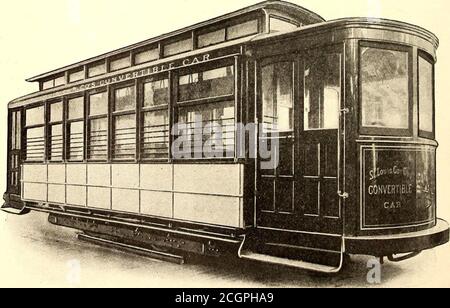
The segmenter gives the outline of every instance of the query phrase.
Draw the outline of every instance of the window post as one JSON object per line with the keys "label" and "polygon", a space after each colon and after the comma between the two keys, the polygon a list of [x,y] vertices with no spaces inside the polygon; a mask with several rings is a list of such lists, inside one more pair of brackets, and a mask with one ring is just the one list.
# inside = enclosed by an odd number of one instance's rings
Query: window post
{"label": "window post", "polygon": [[169,91],[168,117],[169,128],[168,137],[169,142],[168,147],[168,162],[171,163],[173,162],[172,151],[173,140],[174,136],[172,134],[172,129],[175,125],[175,121],[177,121],[177,115],[175,114],[176,110],[175,106],[175,102],[177,98],[178,88],[178,83],[176,82],[177,78],[172,71],[169,71],[168,79]]}

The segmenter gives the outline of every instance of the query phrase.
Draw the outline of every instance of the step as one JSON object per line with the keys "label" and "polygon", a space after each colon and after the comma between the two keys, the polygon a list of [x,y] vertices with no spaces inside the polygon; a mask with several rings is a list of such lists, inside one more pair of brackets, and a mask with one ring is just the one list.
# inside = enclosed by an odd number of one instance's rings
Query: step
{"label": "step", "polygon": [[21,209],[19,209],[7,206],[5,206],[5,205],[1,207],[1,210],[6,213],[14,215],[19,215],[19,216],[28,214],[30,211],[28,208],[24,207]]}
{"label": "step", "polygon": [[303,232],[296,232],[284,230],[279,230],[258,228],[253,231],[250,237],[259,243],[274,246],[296,247],[299,249],[327,252],[341,252],[342,242],[342,236],[338,234],[327,234]]}
{"label": "step", "polygon": [[82,233],[78,234],[78,240],[106,247],[116,249],[133,253],[154,259],[175,263],[181,265],[185,263],[184,257],[182,256],[172,254],[148,249],[132,245],[122,243],[97,237],[91,236]]}
{"label": "step", "polygon": [[246,235],[241,245],[239,252],[239,258],[266,263],[282,265],[300,269],[330,274],[339,272],[343,266],[345,249],[342,236],[329,235],[325,235],[279,232],[270,233],[256,229],[251,233]]}
{"label": "step", "polygon": [[331,274],[333,273],[337,273],[341,270],[342,264],[337,267],[335,267],[319,264],[312,263],[299,260],[295,260],[256,253],[248,251],[244,251],[240,253],[240,258],[247,260],[255,261],[265,263],[277,265],[281,265],[294,268],[311,271]]}

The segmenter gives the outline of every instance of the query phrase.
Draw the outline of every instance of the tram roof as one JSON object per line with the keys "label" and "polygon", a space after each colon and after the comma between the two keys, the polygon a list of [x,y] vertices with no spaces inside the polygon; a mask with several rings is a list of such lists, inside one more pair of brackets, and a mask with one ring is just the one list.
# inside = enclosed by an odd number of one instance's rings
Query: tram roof
{"label": "tram roof", "polygon": [[131,45],[85,60],[66,66],[26,79],[26,81],[31,82],[40,81],[53,76],[79,67],[85,65],[98,62],[102,60],[154,44],[169,40],[178,36],[189,33],[189,32],[201,29],[232,19],[249,14],[254,13],[259,11],[265,13],[265,10],[272,10],[289,15],[296,19],[303,24],[321,23],[325,21],[325,19],[310,10],[289,2],[277,0],[268,0],[218,17],[202,22],[171,32]]}
{"label": "tram roof", "polygon": [[315,35],[320,32],[334,31],[349,28],[362,28],[391,29],[417,36],[429,42],[433,47],[437,49],[439,45],[439,40],[435,34],[421,27],[411,24],[387,19],[361,18],[343,18],[301,27],[297,29],[285,32],[269,33],[257,34],[232,41],[230,41],[204,48],[194,50],[167,58],[160,59],[154,62],[148,63],[138,66],[125,69],[124,70],[110,73],[78,82],[62,88],[52,88],[47,90],[35,92],[15,99],[9,103],[9,107],[12,108],[31,104],[37,100],[45,100],[55,94],[65,95],[63,92],[68,88],[100,79],[146,67],[166,63],[175,60],[195,56],[219,49],[223,49],[235,46],[250,45],[277,40],[289,39],[300,35],[304,36]]}
{"label": "tram roof", "polygon": [[313,32],[316,36],[319,32],[336,31],[349,28],[382,29],[394,29],[399,32],[418,36],[432,44],[436,50],[439,46],[440,42],[438,37],[432,32],[422,27],[412,24],[400,21],[388,19],[380,18],[356,17],[347,17],[304,26],[303,27],[285,32],[270,33],[266,33],[255,36],[248,44],[254,44],[273,39],[279,40],[284,38],[288,38],[299,34],[306,35]]}

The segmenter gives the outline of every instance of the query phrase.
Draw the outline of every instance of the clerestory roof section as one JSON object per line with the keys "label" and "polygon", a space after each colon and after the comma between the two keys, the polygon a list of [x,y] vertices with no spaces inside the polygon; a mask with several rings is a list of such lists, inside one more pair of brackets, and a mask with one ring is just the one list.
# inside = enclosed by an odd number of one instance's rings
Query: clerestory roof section
{"label": "clerestory roof section", "polygon": [[[278,16],[295,23],[301,26],[324,22],[325,20],[317,14],[300,6],[284,1],[270,0],[227,14],[178,30],[128,46],[82,61],[63,67],[29,78],[25,81],[32,82],[44,82],[54,78],[61,78],[69,72],[83,69],[86,70],[86,66],[104,62],[107,67],[108,65],[108,60],[144,49],[149,46],[155,46],[159,50],[159,54],[155,60],[159,60],[165,57],[163,49],[166,43],[170,44],[178,39],[190,40],[190,38],[194,41],[197,34],[206,32],[210,29],[213,30],[221,27],[221,25],[232,25],[242,20],[245,20],[252,16],[261,16],[257,33],[252,34],[268,32],[268,24],[270,16]],[[192,48],[186,51],[196,50],[197,44],[193,41]],[[108,66],[104,72],[105,74],[109,72]],[[133,60],[131,60],[129,65],[133,65]],[[84,72],[86,79],[88,74]]]}

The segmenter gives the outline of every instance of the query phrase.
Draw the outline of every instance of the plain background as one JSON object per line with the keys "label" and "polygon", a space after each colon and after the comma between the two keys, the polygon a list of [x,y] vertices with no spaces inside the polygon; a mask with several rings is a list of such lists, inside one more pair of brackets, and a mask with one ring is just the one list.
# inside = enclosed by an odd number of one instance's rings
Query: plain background
{"label": "plain background", "polygon": [[[38,90],[38,85],[25,82],[26,78],[128,45],[245,7],[260,2],[255,0],[223,0],[219,1],[193,0],[169,0],[161,1],[139,0],[116,1],[100,0],[48,0],[34,1],[17,0],[2,2],[0,12],[0,122],[2,126],[0,130],[0,140],[3,145],[0,151],[0,192],[5,191],[6,173],[6,160],[7,104],[10,100]],[[438,154],[438,213],[440,217],[450,221],[450,131],[450,109],[448,101],[448,95],[450,76],[450,28],[448,24],[448,15],[450,4],[447,0],[414,1],[410,0],[348,0],[344,1],[318,0],[290,0],[292,2],[314,11],[328,20],[346,17],[379,17],[404,21],[421,26],[435,33],[439,38],[441,43],[438,52],[438,62],[436,68],[436,122],[437,138],[440,143]],[[14,247],[1,248],[0,262]],[[448,275],[447,268],[441,274]],[[450,286],[450,279],[446,286]]]}

